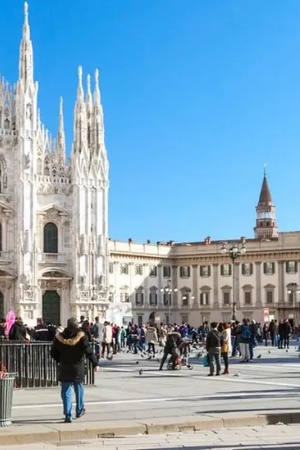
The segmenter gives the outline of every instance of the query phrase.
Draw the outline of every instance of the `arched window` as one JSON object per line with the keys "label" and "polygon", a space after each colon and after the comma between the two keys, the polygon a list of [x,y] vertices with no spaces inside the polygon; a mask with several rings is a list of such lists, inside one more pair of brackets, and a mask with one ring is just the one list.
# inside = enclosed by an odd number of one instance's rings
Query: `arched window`
{"label": "arched window", "polygon": [[58,253],[58,230],[57,226],[53,223],[49,222],[51,223],[47,223],[44,227],[44,252],[47,253]]}

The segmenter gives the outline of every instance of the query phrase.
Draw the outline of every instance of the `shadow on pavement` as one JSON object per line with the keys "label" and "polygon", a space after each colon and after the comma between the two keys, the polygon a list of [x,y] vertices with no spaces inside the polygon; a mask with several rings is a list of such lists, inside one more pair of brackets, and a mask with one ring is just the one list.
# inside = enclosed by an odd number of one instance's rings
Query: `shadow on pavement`
{"label": "shadow on pavement", "polygon": [[[235,394],[227,395],[218,395],[216,398],[216,395],[203,397],[203,400],[207,401],[210,400],[216,401],[223,400],[252,400],[254,401],[258,399],[266,398],[270,399],[270,393],[266,392],[264,394],[250,395],[252,394],[247,395],[247,394],[242,395],[238,392],[233,393]],[[279,394],[277,392],[277,398],[284,397],[282,398],[291,397],[295,398],[295,393],[293,392],[286,391],[286,392]],[[202,400],[198,398],[194,399],[190,398],[181,398],[180,401],[183,402],[198,402]],[[174,400],[169,400],[169,402],[178,402],[178,399],[175,398]]]}
{"label": "shadow on pavement", "polygon": [[[44,425],[51,424],[59,424],[64,423],[64,419],[62,418],[58,419],[27,419],[17,420],[13,420],[13,425],[17,425],[36,424],[40,424]],[[68,425],[67,423],[66,426]]]}
{"label": "shadow on pavement", "polygon": [[[284,408],[266,408],[262,407],[262,408],[257,407],[255,408],[235,409],[229,408],[226,410],[222,409],[212,410],[208,410],[204,409],[201,411],[192,413],[195,414],[203,414],[201,415],[212,414],[231,413],[238,412],[236,413],[243,412],[251,412],[255,411],[258,414],[262,414],[265,412],[269,411],[273,411],[274,413],[272,416],[273,418],[275,414],[280,411],[284,411],[287,413],[290,411],[294,410],[299,411],[299,407],[290,407],[288,406]],[[270,422],[271,425],[274,422]],[[300,448],[300,443],[299,445],[299,450]]]}
{"label": "shadow on pavement", "polygon": [[[218,449],[223,450],[227,449],[230,450],[272,450],[299,450],[299,444],[291,443],[283,443],[279,445],[266,444],[260,445],[261,444],[249,445],[234,445],[230,444],[230,445],[225,444],[217,445],[219,444],[211,445],[208,444],[204,445],[193,445],[195,446],[184,445],[184,448],[182,445],[178,446],[170,447],[153,447],[151,448],[147,447],[147,450],[159,450],[159,449],[163,450],[164,448],[170,450],[218,450]],[[142,447],[138,450],[145,450]]]}

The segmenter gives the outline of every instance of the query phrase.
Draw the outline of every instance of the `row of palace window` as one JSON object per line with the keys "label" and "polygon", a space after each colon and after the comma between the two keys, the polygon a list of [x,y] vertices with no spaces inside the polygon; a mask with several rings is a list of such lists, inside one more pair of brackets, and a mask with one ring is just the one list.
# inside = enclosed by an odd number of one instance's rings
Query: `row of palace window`
{"label": "row of palace window", "polygon": [[[247,276],[251,276],[253,273],[254,263],[242,263],[241,266],[241,274]],[[264,262],[263,265],[263,273],[267,275],[271,275],[275,274],[275,262]],[[298,269],[298,265],[296,261],[287,261],[285,264],[286,273],[293,274],[297,273]],[[228,263],[220,265],[220,272],[221,276],[232,276],[232,264]],[[199,265],[200,277],[211,277],[211,265]],[[179,274],[181,278],[189,278],[191,275],[191,266],[180,266]],[[164,278],[171,278],[171,266],[162,266],[162,274]],[[158,266],[150,266],[148,269],[148,275],[151,277],[157,277],[158,270]],[[120,265],[120,274],[129,274],[129,263],[124,263]],[[144,271],[144,267],[140,264],[135,264],[135,275],[143,275]],[[113,274],[114,268],[114,263],[110,263],[109,268],[109,272]]]}
{"label": "row of palace window", "polygon": [[[210,291],[200,292],[199,299],[200,306],[210,306]],[[194,297],[184,292],[181,299],[181,306],[190,306],[191,301],[194,302]],[[155,290],[149,293],[149,306],[158,306],[158,294]],[[222,294],[222,302],[223,306],[231,306],[231,298],[232,294],[228,291],[224,291]],[[135,302],[136,306],[144,306],[144,293],[138,290],[135,294]],[[265,290],[265,302],[268,304],[274,304],[274,289],[270,290]],[[253,303],[252,291],[246,291],[243,293],[244,299],[244,305],[252,305]],[[164,293],[163,296],[163,306],[167,306],[172,305],[172,295]],[[129,295],[126,293],[123,301],[129,302]],[[293,299],[290,293],[288,299],[291,304]]]}

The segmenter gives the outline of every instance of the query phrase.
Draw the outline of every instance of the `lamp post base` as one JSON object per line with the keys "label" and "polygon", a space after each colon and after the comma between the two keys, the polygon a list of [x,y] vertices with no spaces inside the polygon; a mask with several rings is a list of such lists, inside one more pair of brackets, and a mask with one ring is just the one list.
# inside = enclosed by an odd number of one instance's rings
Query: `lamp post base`
{"label": "lamp post base", "polygon": [[235,321],[237,320],[236,303],[233,304],[232,315],[232,320]]}

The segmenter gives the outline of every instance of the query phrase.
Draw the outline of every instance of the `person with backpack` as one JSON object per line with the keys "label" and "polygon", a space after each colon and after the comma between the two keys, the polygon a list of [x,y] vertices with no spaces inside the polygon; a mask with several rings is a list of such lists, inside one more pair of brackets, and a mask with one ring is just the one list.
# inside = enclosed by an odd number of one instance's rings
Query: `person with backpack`
{"label": "person with backpack", "polygon": [[249,322],[245,317],[242,322],[242,324],[240,328],[240,336],[239,345],[242,358],[241,362],[249,362],[250,358],[250,352],[249,345],[251,337],[251,332],[249,324]]}

